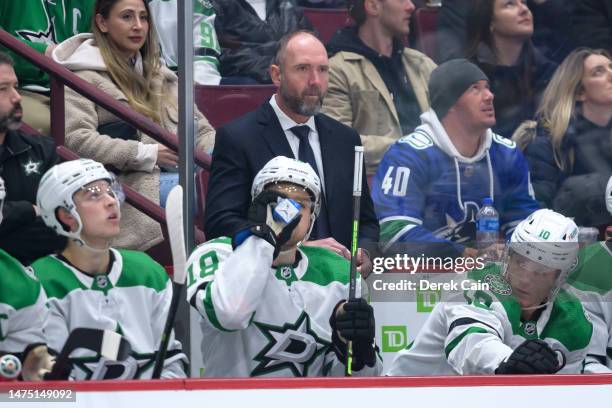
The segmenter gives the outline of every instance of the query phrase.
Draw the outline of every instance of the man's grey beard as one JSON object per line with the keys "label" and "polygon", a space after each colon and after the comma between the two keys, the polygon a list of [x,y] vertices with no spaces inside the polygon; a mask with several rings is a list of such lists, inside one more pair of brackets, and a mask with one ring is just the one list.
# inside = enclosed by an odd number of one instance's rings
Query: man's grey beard
{"label": "man's grey beard", "polygon": [[300,115],[309,117],[318,114],[322,106],[323,95],[319,96],[319,97],[314,106],[307,106],[305,99],[302,97],[289,95],[285,86],[281,83],[279,92],[289,108],[294,112]]}
{"label": "man's grey beard", "polygon": [[21,110],[21,106],[16,106],[6,115],[0,116],[0,133],[5,133],[10,130],[18,130],[21,125],[21,118],[14,117],[17,109]]}

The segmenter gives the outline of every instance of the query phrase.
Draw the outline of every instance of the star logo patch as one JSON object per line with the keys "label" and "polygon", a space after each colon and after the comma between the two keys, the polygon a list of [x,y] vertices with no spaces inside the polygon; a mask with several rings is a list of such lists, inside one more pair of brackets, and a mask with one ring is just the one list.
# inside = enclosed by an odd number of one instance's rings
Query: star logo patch
{"label": "star logo patch", "polygon": [[37,162],[34,162],[31,160],[26,163],[23,166],[24,171],[27,176],[34,174],[40,174],[40,167],[42,163],[41,161]]}
{"label": "star logo patch", "polygon": [[282,327],[255,322],[254,323],[269,342],[253,359],[259,363],[251,373],[252,376],[259,376],[289,368],[295,377],[306,377],[309,373],[309,369],[316,359],[330,347],[331,343],[321,338],[311,329],[310,317],[303,311],[295,323],[285,323]]}

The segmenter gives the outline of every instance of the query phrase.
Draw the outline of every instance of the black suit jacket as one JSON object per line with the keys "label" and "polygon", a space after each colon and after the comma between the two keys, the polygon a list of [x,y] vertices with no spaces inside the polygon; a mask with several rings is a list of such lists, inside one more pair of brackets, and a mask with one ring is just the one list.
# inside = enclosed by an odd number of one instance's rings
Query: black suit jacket
{"label": "black suit jacket", "polygon": [[[267,101],[255,110],[229,123],[217,130],[212,162],[210,182],[206,200],[205,232],[208,239],[223,236],[232,236],[237,232],[245,228],[247,211],[251,202],[250,192],[253,179],[259,170],[272,158],[281,155],[294,158],[293,153],[272,106]],[[349,248],[351,239],[353,164],[354,160],[354,146],[361,145],[360,137],[356,131],[323,114],[319,114],[314,117],[320,141],[324,175],[326,196],[331,234],[337,241]],[[360,243],[369,242],[377,242],[379,237],[379,227],[366,179],[364,168],[359,237]]]}

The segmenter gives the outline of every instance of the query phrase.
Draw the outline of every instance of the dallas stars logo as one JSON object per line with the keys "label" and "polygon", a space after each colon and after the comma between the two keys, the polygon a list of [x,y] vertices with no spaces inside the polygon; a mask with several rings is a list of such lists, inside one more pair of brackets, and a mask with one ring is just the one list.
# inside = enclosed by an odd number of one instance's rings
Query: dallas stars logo
{"label": "dallas stars logo", "polygon": [[34,31],[23,29],[25,30],[16,30],[16,34],[24,40],[33,42],[38,43],[52,44],[56,44],[57,42],[55,38],[54,28],[53,21],[49,25],[46,31]]}
{"label": "dallas stars logo", "polygon": [[289,368],[295,377],[304,377],[308,375],[308,370],[318,356],[331,346],[329,342],[322,339],[311,329],[309,316],[303,311],[294,324],[286,323],[281,327],[255,322],[256,326],[269,341],[267,345],[255,356],[254,360],[260,362],[252,372],[251,376],[258,376]]}
{"label": "dallas stars logo", "polygon": [[23,163],[23,168],[26,175],[36,174],[40,174],[40,170],[39,169],[42,163],[41,161],[38,162],[34,162],[31,160],[24,164]]}

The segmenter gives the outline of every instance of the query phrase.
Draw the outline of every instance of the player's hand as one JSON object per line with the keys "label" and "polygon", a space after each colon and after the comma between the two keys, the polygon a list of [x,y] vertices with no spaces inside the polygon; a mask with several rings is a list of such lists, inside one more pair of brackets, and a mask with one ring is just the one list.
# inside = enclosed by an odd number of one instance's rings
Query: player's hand
{"label": "player's hand", "polygon": [[327,248],[348,260],[350,260],[351,255],[349,250],[343,245],[338,242],[332,237],[322,239],[309,241],[306,241],[302,244],[305,246],[311,246]]}
{"label": "player's hand", "polygon": [[505,243],[495,243],[478,252],[477,256],[481,258],[486,262],[493,262],[501,260],[504,252],[505,247]]}
{"label": "player's hand", "polygon": [[477,249],[468,247],[465,247],[465,248],[461,256],[464,258],[471,258],[475,259],[478,255],[479,251]]}
{"label": "player's hand", "polygon": [[357,272],[359,272],[364,281],[370,274],[372,272],[373,266],[372,262],[367,251],[361,248],[359,248],[357,252]]}
{"label": "player's hand", "polygon": [[560,370],[565,364],[565,358],[562,352],[558,350],[552,350],[546,342],[537,338],[536,340],[526,340],[516,348],[506,361],[502,362],[496,370],[494,374],[553,374]]}
{"label": "player's hand", "polygon": [[330,317],[330,325],[332,329],[332,341],[337,355],[343,362],[346,357],[347,341],[352,341],[353,361],[352,369],[358,371],[365,365],[374,366],[376,357],[374,344],[375,330],[375,322],[373,308],[363,298],[360,298],[342,302],[337,305]]}
{"label": "player's hand", "polygon": [[275,259],[283,246],[290,238],[293,231],[301,219],[301,214],[296,215],[288,224],[274,218],[273,213],[274,209],[281,199],[286,198],[284,195],[271,191],[262,191],[253,201],[248,211],[247,217],[251,226],[235,235],[233,243],[234,247],[238,246],[248,235],[255,235],[265,240],[273,246],[275,250],[273,255]]}
{"label": "player's hand", "polygon": [[167,147],[161,144],[158,144],[158,151],[156,163],[159,166],[178,166],[178,155],[174,151]]}
{"label": "player's hand", "polygon": [[23,363],[22,373],[21,371],[22,378],[26,381],[40,381],[44,379],[44,375],[51,372],[56,359],[48,353],[47,345],[39,345],[30,350],[27,354]]}

